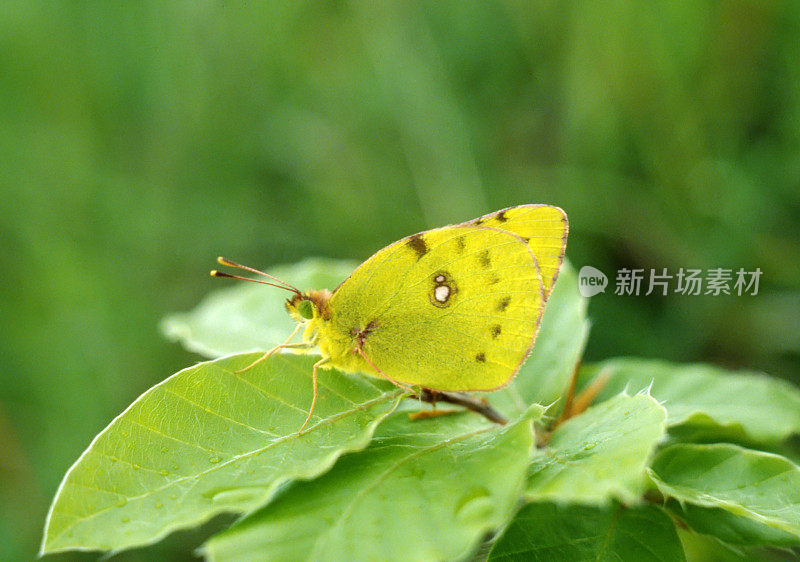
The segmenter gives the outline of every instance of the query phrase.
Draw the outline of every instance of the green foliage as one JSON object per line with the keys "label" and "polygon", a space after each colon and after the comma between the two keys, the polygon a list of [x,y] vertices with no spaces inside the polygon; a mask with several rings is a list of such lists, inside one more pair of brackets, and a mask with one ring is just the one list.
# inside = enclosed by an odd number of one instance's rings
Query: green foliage
{"label": "green foliage", "polygon": [[[665,495],[681,502],[703,507],[720,508],[745,519],[794,535],[800,544],[800,468],[781,456],[727,444],[698,445],[694,444],[680,444],[666,448],[658,454],[649,470],[650,476],[660,491]],[[764,544],[772,537],[765,535],[755,544]]]}
{"label": "green foliage", "polygon": [[615,505],[604,508],[575,505],[562,506],[550,503],[532,503],[521,510],[492,549],[488,558],[489,562],[502,562],[518,560],[537,562],[561,561],[566,562],[592,560],[600,562],[627,561],[679,562],[686,559],[673,523],[663,511],[653,506],[640,506],[629,508]]}
{"label": "green foliage", "polygon": [[211,539],[203,549],[210,560],[373,560],[454,560],[466,557],[485,533],[501,526],[510,518],[521,492],[533,447],[532,416],[539,417],[545,409],[535,406],[507,428],[489,425],[474,416],[455,416],[410,423],[407,416],[398,413],[381,425],[368,449],[345,457],[328,473],[314,481],[296,484],[265,509],[252,515]]}
{"label": "green foliage", "polygon": [[636,502],[644,490],[644,470],[658,442],[664,435],[666,412],[652,397],[643,395],[629,396],[621,394],[589,409],[581,415],[570,419],[551,434],[549,446],[531,462],[526,498],[536,501],[549,500],[559,502],[605,504],[614,498],[629,503]]}
{"label": "green foliage", "polygon": [[667,507],[671,513],[684,522],[690,528],[699,533],[717,538],[726,544],[747,547],[763,545],[783,547],[795,547],[800,545],[800,538],[796,535],[764,524],[754,519],[735,514],[731,511],[721,508],[710,508],[690,503],[681,503],[676,500],[669,500]]}
{"label": "green foliage", "polygon": [[766,375],[746,372],[733,373],[710,365],[676,365],[661,361],[630,358],[608,360],[586,368],[583,374],[585,380],[595,376],[610,377],[598,399],[605,399],[625,389],[636,390],[647,388],[653,397],[663,402],[668,411],[668,423],[672,432],[683,439],[723,440],[728,439],[749,440],[765,443],[777,443],[800,431],[800,390],[794,386]]}
{"label": "green foliage", "polygon": [[[786,458],[757,448],[774,447],[799,429],[792,407],[798,396],[796,389],[762,376],[740,375],[698,365],[685,367],[638,359],[612,360],[582,368],[581,378],[608,377],[593,407],[559,424],[555,420],[584,346],[588,325],[574,270],[566,263],[546,310],[535,351],[512,383],[486,397],[513,421],[504,428],[466,411],[413,421],[406,415],[421,408],[388,383],[364,376],[322,371],[315,418],[302,434],[297,434],[311,400],[310,373],[316,355],[277,354],[242,372],[260,353],[236,353],[185,369],[146,392],[95,439],[65,477],[52,506],[42,546],[43,553],[74,549],[116,551],[152,543],[176,530],[191,528],[224,511],[245,516],[208,539],[200,550],[208,560],[270,559],[339,560],[346,554],[357,559],[457,560],[469,558],[482,540],[494,533],[499,537],[484,546],[490,560],[681,560],[684,556],[675,521],[718,542],[742,548],[800,546],[800,469]],[[193,312],[172,316],[164,325],[188,347],[216,353],[236,346],[236,340],[211,328],[216,317],[230,331],[257,324],[259,315],[277,319],[284,299],[264,295],[273,289],[246,286],[220,289]],[[280,272],[303,287],[320,279],[334,285],[348,272],[346,263],[308,261]],[[702,444],[680,442],[688,427],[702,427],[706,438],[733,435],[750,440],[752,449],[724,443]],[[236,320],[226,325],[225,307],[235,310]],[[737,402],[733,409],[718,395],[727,392]],[[260,291],[263,303],[253,310],[254,290]],[[250,340],[242,346],[268,347]]]}

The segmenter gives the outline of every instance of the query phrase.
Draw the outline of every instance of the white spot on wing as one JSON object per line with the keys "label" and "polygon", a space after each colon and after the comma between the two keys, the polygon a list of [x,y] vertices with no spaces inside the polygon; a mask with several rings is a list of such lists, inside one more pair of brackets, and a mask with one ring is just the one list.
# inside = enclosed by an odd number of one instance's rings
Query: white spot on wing
{"label": "white spot on wing", "polygon": [[442,303],[446,302],[449,297],[450,293],[450,287],[446,285],[439,285],[434,290],[434,297],[437,301]]}

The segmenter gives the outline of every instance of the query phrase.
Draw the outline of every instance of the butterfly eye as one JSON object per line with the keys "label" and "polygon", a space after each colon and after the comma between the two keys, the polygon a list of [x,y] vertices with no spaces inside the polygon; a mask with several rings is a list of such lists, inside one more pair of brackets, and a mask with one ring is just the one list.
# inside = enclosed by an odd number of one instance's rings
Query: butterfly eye
{"label": "butterfly eye", "polygon": [[301,300],[297,307],[298,312],[300,316],[306,319],[312,319],[314,315],[314,306],[310,300],[304,300]]}

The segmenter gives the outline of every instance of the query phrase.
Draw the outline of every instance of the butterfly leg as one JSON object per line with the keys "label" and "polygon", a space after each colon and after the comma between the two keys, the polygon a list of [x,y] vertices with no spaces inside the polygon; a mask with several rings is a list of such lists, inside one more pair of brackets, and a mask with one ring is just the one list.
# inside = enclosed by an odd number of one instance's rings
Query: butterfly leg
{"label": "butterfly leg", "polygon": [[247,366],[239,370],[235,371],[236,374],[246,371],[250,369],[259,363],[267,359],[277,351],[286,348],[297,348],[310,347],[311,344],[306,342],[293,344],[288,343],[298,332],[302,328],[302,324],[298,324],[298,325],[285,342],[275,347],[253,362]]}
{"label": "butterfly leg", "polygon": [[354,351],[361,355],[364,360],[383,377],[396,386],[405,390],[409,392],[414,392],[413,388],[409,386],[394,380],[387,375],[382,371],[365,355],[363,351],[360,347],[355,347]]}
{"label": "butterfly leg", "polygon": [[313,365],[312,378],[313,396],[311,404],[309,410],[308,415],[301,427],[298,431],[298,433],[302,433],[304,429],[310,420],[314,409],[317,397],[318,391],[317,375],[317,371],[319,367],[324,365],[328,360],[326,357],[317,362]]}
{"label": "butterfly leg", "polygon": [[[456,409],[449,409],[441,410],[437,409],[438,392],[434,390],[428,390],[428,394],[427,398],[431,400],[427,400],[432,406],[432,410],[421,410],[417,412],[409,413],[409,418],[413,421],[435,417],[443,415],[447,415],[461,411]],[[422,397],[418,395],[417,398],[422,402]]]}
{"label": "butterfly leg", "polygon": [[408,414],[410,420],[414,421],[462,412],[464,410],[454,409],[446,409],[442,410],[437,408],[437,405],[439,392],[429,389],[427,389],[416,396],[422,403],[423,397],[430,399],[428,400],[423,400],[428,402],[432,405],[432,410],[421,410],[417,412],[413,412]]}
{"label": "butterfly leg", "polygon": [[459,413],[464,411],[460,409],[436,409],[435,404],[432,410],[421,410],[417,412],[413,412],[408,414],[410,420],[414,421],[436,417],[441,416],[454,414]]}
{"label": "butterfly leg", "polygon": [[[430,389],[422,388],[418,395],[410,397],[426,402],[433,403],[438,401],[462,406],[479,414],[491,421],[503,425],[508,421],[503,415],[493,408],[485,398],[481,397],[480,398],[461,392],[434,391]],[[432,412],[428,415],[421,415],[422,418],[437,415],[436,412]],[[451,413],[448,409],[445,413]]]}

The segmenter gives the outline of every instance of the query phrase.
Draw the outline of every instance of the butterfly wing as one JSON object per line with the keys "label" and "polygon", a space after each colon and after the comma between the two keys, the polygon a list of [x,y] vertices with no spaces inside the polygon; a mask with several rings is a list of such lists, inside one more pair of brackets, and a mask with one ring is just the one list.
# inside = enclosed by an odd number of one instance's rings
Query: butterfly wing
{"label": "butterfly wing", "polygon": [[548,205],[536,205],[532,204],[507,208],[470,221],[464,224],[478,225],[510,231],[527,241],[539,264],[545,289],[546,297],[548,297],[557,278],[564,256],[568,232],[568,221],[565,212],[560,208]]}
{"label": "butterfly wing", "polygon": [[536,258],[525,241],[509,231],[466,224],[427,231],[399,241],[379,251],[357,269],[334,293],[330,302],[331,317],[326,339],[338,339],[329,348],[350,352],[358,344],[375,366],[392,379],[437,390],[466,391],[489,390],[505,385],[514,375],[531,349],[544,305],[545,288]]}

